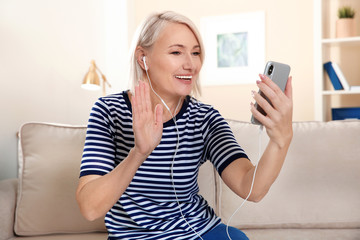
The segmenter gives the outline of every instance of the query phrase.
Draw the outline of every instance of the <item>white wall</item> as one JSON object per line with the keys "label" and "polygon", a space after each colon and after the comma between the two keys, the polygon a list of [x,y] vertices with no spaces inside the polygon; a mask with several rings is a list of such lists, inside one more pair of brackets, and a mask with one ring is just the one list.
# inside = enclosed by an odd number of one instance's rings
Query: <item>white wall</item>
{"label": "white wall", "polygon": [[[266,15],[266,60],[284,61],[291,65],[294,82],[294,120],[313,120],[313,11],[313,0],[256,0],[252,1],[240,0],[223,0],[219,1],[197,0],[170,1],[166,0],[129,0],[128,5],[125,0],[0,0],[0,109],[1,115],[0,136],[0,179],[16,177],[17,167],[17,144],[16,133],[22,124],[29,121],[54,122],[73,124],[86,124],[91,105],[102,94],[98,92],[89,92],[80,88],[81,81],[89,67],[90,60],[94,59],[113,86],[111,93],[127,88],[126,70],[124,66],[128,55],[128,31],[131,37],[136,27],[150,12],[165,10],[174,10],[182,13],[191,18],[200,27],[200,17],[222,15],[264,10]],[[249,121],[250,117],[249,104],[251,97],[250,91],[256,88],[255,84],[203,88],[202,100],[215,106],[227,118]]]}
{"label": "white wall", "polygon": [[127,57],[127,6],[125,0],[34,0],[0,0],[0,110],[1,114],[0,137],[0,180],[17,176],[17,142],[16,133],[22,124],[30,121],[53,122],[68,124],[86,124],[91,107],[96,99],[101,96],[101,92],[90,92],[80,88],[82,80],[90,65],[90,60],[94,59],[113,87],[108,92],[116,92],[127,87],[127,81],[121,77],[125,71],[124,65]]}

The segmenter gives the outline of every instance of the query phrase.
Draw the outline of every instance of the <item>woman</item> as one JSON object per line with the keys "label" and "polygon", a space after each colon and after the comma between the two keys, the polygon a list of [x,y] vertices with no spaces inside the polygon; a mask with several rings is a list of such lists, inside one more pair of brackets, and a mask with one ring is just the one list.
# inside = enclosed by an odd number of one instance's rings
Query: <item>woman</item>
{"label": "woman", "polygon": [[[245,198],[249,192],[255,168],[235,139],[227,123],[213,107],[202,103],[190,96],[200,92],[198,77],[204,58],[204,49],[200,36],[193,23],[184,16],[171,12],[151,15],[144,23],[134,48],[132,65],[133,81],[133,92],[127,91],[99,99],[93,107],[89,121],[81,168],[80,179],[77,191],[77,198],[82,214],[90,221],[104,216],[110,239],[228,239],[224,226],[203,197],[198,194],[197,177],[199,166],[207,160],[211,161],[226,184],[239,196]],[[265,127],[270,140],[258,166],[255,183],[249,200],[256,202],[263,198],[278,175],[286,155],[292,136],[292,104],[291,77],[284,93],[269,79],[260,74],[261,81],[257,81],[257,85],[272,100],[273,106],[269,104],[257,93],[253,92],[254,98],[267,113],[266,117],[262,115],[251,105],[251,112]],[[247,239],[244,233],[235,228],[230,228],[231,239]]]}

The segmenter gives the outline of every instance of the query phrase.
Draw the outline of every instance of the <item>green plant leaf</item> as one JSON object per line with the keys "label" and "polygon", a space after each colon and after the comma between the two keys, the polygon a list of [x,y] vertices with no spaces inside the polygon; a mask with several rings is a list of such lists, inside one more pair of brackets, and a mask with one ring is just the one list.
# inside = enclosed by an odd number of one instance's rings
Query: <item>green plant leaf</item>
{"label": "green plant leaf", "polygon": [[341,18],[354,18],[355,14],[355,10],[349,6],[343,6],[338,9],[338,17]]}

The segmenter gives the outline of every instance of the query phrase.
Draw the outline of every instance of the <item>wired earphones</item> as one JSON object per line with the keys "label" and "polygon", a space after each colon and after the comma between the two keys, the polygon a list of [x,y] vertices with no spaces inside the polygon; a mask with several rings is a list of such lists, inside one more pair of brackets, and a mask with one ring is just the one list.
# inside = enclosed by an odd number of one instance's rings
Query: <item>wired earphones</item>
{"label": "wired earphones", "polygon": [[[202,240],[204,240],[201,236],[191,225],[186,219],[182,211],[179,200],[177,195],[176,190],[174,179],[174,168],[175,158],[178,151],[180,138],[179,130],[176,121],[176,117],[175,115],[179,106],[181,102],[181,98],[180,98],[178,103],[173,114],[168,106],[158,93],[153,89],[151,81],[149,75],[148,71],[148,67],[146,63],[146,58],[144,55],[142,58],[144,65],[145,70],[150,87],[153,92],[160,100],[170,114],[175,125],[175,127],[177,134],[177,141],[175,150],[170,170],[172,185],[174,192],[175,197],[179,208],[180,213],[183,219],[186,223],[197,236]],[[263,125],[260,125],[259,130],[259,140],[258,144],[259,150],[259,155],[257,163],[255,166],[254,174],[253,175],[250,189],[249,193],[240,206],[237,208],[229,219],[226,226],[226,232],[229,239],[230,240],[232,240],[229,233],[229,225],[233,217],[242,207],[248,199],[250,196],[252,192],[255,180],[255,177],[259,161],[260,161],[261,153],[261,134],[263,129]]]}
{"label": "wired earphones", "polygon": [[174,114],[173,114],[168,106],[165,102],[155,90],[153,89],[151,81],[148,72],[148,67],[146,63],[146,58],[144,55],[142,58],[144,65],[144,66],[149,83],[151,89],[154,93],[160,100],[163,104],[170,114],[175,125],[175,127],[177,134],[177,142],[170,170],[171,174],[171,180],[174,193],[179,209],[181,215],[183,219],[186,223],[197,236],[202,240],[204,239],[196,232],[196,231],[186,219],[182,211],[179,200],[177,195],[176,190],[174,179],[174,167],[175,159],[179,146],[180,136],[178,128],[176,121],[176,117],[175,115],[179,106],[181,102],[181,98],[180,98],[176,108],[175,109]]}

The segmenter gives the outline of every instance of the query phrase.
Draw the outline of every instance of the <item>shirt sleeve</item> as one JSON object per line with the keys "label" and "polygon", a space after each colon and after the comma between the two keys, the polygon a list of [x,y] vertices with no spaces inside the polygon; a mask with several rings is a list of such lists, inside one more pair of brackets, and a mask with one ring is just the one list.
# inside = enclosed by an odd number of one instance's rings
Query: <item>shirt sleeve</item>
{"label": "shirt sleeve", "polygon": [[87,175],[104,175],[108,173],[114,169],[115,163],[115,154],[116,145],[114,139],[114,126],[109,108],[105,102],[100,98],[94,105],[91,111],[88,123],[80,170],[80,177]]}
{"label": "shirt sleeve", "polygon": [[205,116],[203,127],[204,125],[205,148],[205,152],[204,152],[206,159],[210,160],[215,167],[218,172],[220,176],[225,168],[231,163],[235,160],[239,158],[245,158],[249,159],[245,152],[237,142],[231,129],[229,125],[226,121],[220,114],[218,111],[212,108]]}

